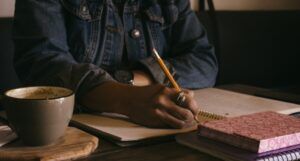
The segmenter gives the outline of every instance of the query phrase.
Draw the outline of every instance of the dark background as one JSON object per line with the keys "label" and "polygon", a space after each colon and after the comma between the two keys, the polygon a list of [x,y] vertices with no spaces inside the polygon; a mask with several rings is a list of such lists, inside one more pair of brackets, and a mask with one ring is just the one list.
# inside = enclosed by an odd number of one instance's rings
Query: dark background
{"label": "dark background", "polygon": [[0,18],[0,94],[2,94],[5,90],[19,86],[19,82],[12,65],[13,57],[13,51],[12,32],[12,25],[13,21],[12,18]]}
{"label": "dark background", "polygon": [[217,42],[211,38],[211,40],[216,46],[219,59],[220,69],[218,84],[229,84],[236,83],[245,84],[269,88],[285,88],[300,85],[300,78],[299,74],[300,64],[300,11],[236,11],[232,12],[228,11],[216,12],[217,31],[213,30],[212,23],[207,13],[201,13],[200,18],[207,28],[211,37],[214,37],[214,34],[218,33],[218,42]]}
{"label": "dark background", "polygon": [[[245,84],[274,89],[292,88],[295,86],[300,86],[299,76],[300,62],[300,11],[217,11],[215,17],[217,21],[212,21],[211,17],[205,12],[200,13],[199,17],[202,23],[206,26],[212,43],[216,45],[220,68],[219,76],[217,85],[230,84],[236,83]],[[20,85],[16,75],[15,75],[12,64],[13,54],[13,46],[11,38],[12,30],[12,18],[0,18],[0,93],[6,90]],[[217,28],[215,28],[217,22]]]}

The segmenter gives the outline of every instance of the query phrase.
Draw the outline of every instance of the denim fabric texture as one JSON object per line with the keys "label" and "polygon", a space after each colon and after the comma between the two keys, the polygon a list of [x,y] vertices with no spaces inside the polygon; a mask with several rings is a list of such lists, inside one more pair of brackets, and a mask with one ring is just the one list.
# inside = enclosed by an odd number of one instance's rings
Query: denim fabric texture
{"label": "denim fabric texture", "polygon": [[[129,0],[125,2],[122,18],[112,0],[16,0],[14,27],[14,35],[15,51],[14,62],[16,71],[21,81],[26,85],[52,85],[65,87],[74,90],[78,98],[95,86],[107,81],[114,81],[109,72],[124,66],[122,57],[126,46],[127,59],[126,65],[132,69],[141,69],[149,71],[158,83],[166,83],[166,78],[159,66],[151,55],[149,41],[149,33],[153,39],[154,45],[166,63],[170,70],[176,73],[176,79],[183,88],[195,89],[213,86],[215,82],[218,69],[217,63],[213,48],[208,41],[205,30],[199,21],[195,13],[191,10],[189,0]],[[141,32],[139,37],[131,36],[134,28]],[[150,29],[150,33],[147,29],[146,24]]]}

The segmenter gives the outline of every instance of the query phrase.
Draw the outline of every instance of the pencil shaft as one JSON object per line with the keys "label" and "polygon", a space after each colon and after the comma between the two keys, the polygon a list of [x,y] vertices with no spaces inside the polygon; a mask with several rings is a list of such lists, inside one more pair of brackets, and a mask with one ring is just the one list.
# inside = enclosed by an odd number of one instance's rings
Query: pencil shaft
{"label": "pencil shaft", "polygon": [[178,91],[176,92],[180,92],[181,90],[181,89],[170,72],[167,67],[163,61],[160,57],[157,51],[155,50],[157,49],[153,49],[153,52],[156,59],[161,68],[171,83],[173,87]]}

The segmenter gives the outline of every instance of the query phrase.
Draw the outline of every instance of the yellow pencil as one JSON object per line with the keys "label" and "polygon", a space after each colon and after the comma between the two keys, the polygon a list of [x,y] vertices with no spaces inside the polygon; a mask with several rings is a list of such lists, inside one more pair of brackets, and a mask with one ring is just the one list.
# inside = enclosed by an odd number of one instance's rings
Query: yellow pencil
{"label": "yellow pencil", "polygon": [[154,56],[161,68],[171,83],[174,88],[175,88],[177,92],[181,92],[182,91],[178,84],[175,80],[174,78],[161,58],[158,53],[156,49],[154,47],[152,50],[154,54]]}
{"label": "yellow pencil", "polygon": [[[177,103],[177,105],[178,103],[181,107],[182,105],[185,101],[186,98],[184,93],[172,75],[163,61],[155,48],[153,48],[152,51],[153,51],[153,55],[157,61],[163,71],[171,83],[172,85],[176,90],[178,92]],[[201,112],[197,112],[199,113],[194,116],[194,120],[198,123],[199,123],[198,116],[198,114]]]}

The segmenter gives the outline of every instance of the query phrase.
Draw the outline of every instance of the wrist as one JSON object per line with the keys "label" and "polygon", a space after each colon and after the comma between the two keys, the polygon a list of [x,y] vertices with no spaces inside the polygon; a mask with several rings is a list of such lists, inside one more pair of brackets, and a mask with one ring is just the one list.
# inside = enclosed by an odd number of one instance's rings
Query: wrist
{"label": "wrist", "polygon": [[120,83],[131,85],[134,85],[134,75],[132,71],[128,70],[120,69],[122,70],[118,70],[114,71],[113,75],[114,79]]}
{"label": "wrist", "polygon": [[146,86],[154,84],[154,81],[151,75],[145,72],[137,70],[135,70],[134,72],[133,70],[134,80],[134,85],[137,86]]}

